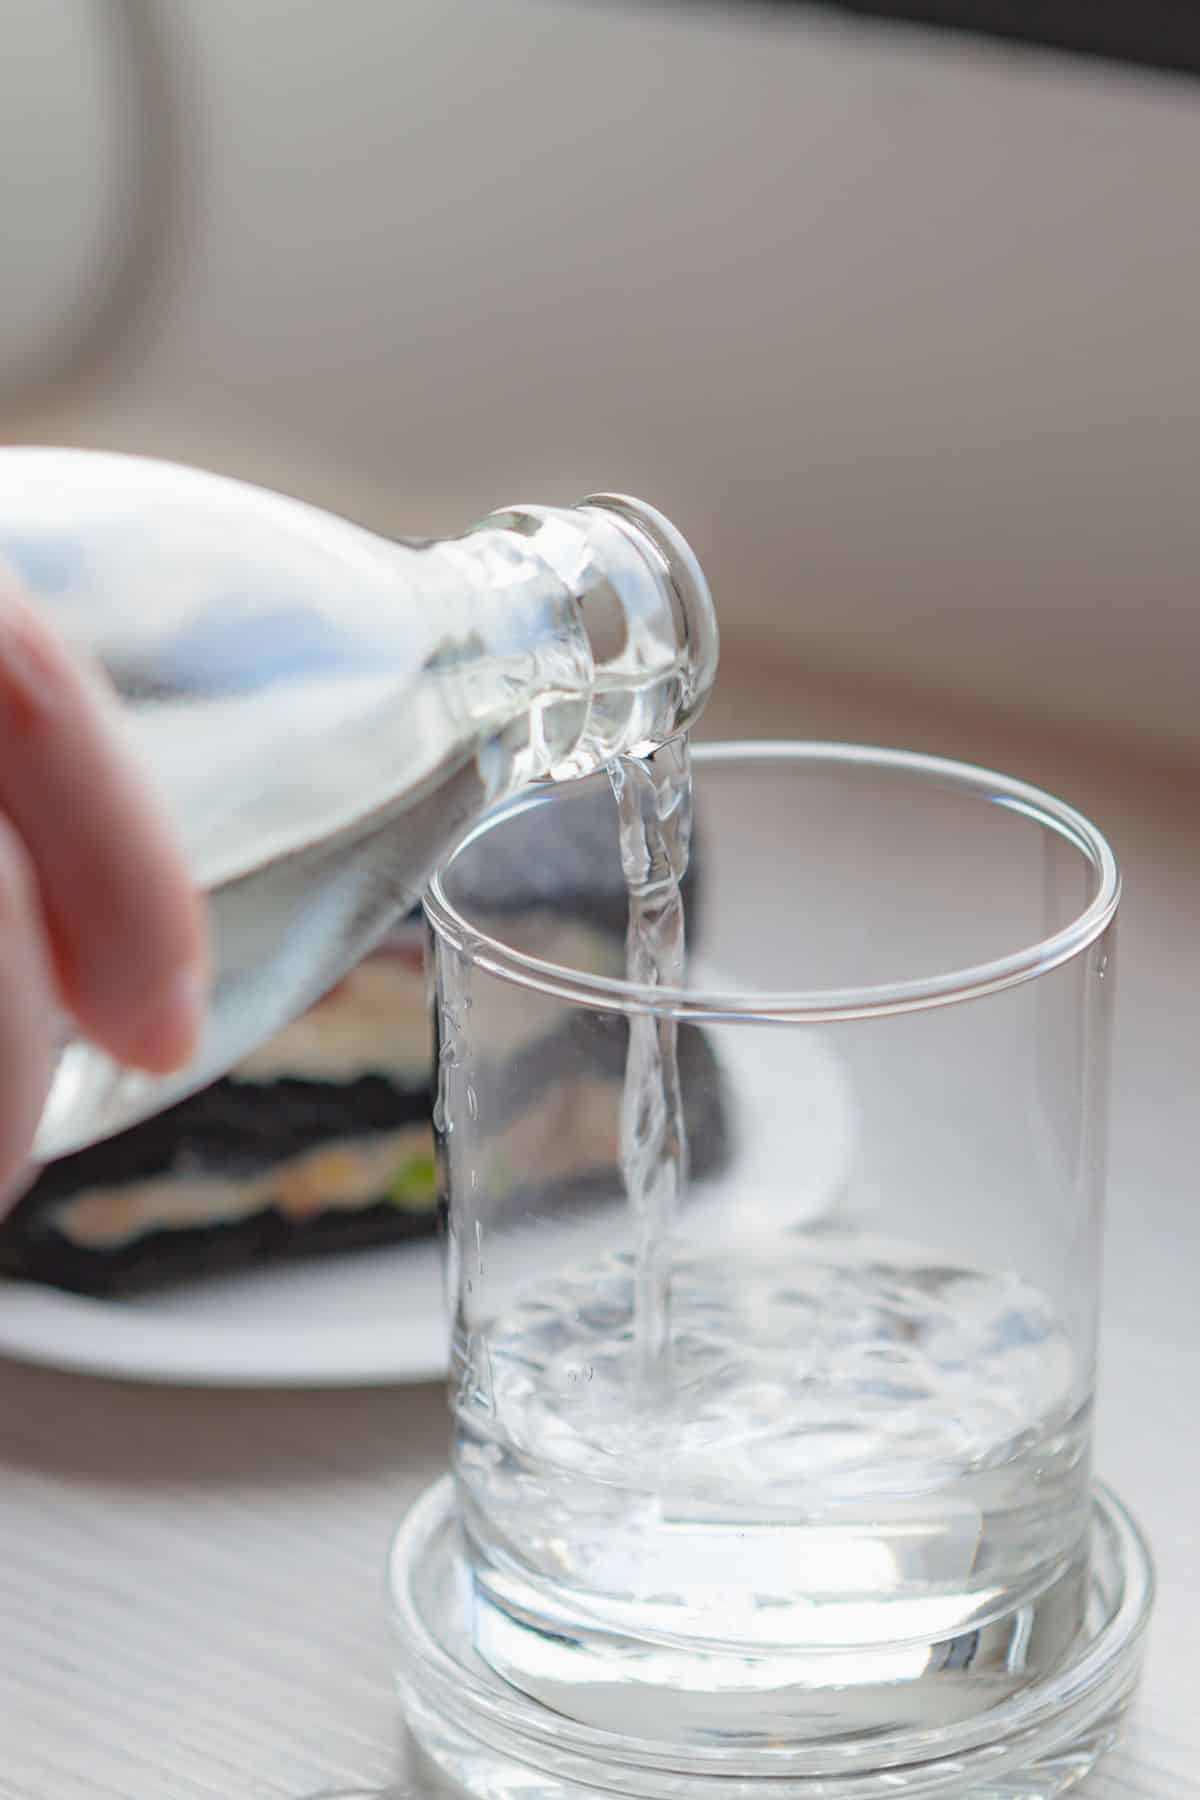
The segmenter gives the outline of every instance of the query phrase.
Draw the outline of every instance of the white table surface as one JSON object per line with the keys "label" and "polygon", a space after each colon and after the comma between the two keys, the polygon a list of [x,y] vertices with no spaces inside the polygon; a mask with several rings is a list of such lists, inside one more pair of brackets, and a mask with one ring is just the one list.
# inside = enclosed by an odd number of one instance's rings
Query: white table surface
{"label": "white table surface", "polygon": [[[330,1393],[207,1392],[124,1386],[0,1362],[0,1800],[297,1800],[325,1786],[389,1781],[402,1770],[401,1725],[392,1692],[381,1577],[388,1536],[405,1507],[445,1463],[444,1397],[436,1387]],[[1054,742],[1046,734],[919,706],[870,687],[776,671],[753,695],[728,678],[706,732],[855,738],[974,756],[1056,788],[1107,827],[1125,867],[1106,1305],[1099,1427],[1100,1467],[1140,1516],[1154,1544],[1161,1582],[1145,1682],[1126,1743],[1078,1792],[1095,1800],[1184,1800],[1200,1796],[1200,1533],[1200,1331],[1195,1300],[1200,1261],[1198,1042],[1200,1038],[1200,774],[1107,747]]]}

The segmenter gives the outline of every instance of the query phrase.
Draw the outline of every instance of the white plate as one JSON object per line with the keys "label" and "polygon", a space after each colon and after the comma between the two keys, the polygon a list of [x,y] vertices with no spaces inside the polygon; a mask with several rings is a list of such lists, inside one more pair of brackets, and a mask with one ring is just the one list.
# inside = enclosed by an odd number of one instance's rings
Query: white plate
{"label": "white plate", "polygon": [[[439,1247],[433,1239],[210,1278],[160,1293],[110,1299],[86,1299],[34,1285],[0,1282],[0,1353],[44,1365],[105,1376],[179,1385],[308,1388],[408,1383],[441,1378],[446,1370],[448,1337]],[[706,1189],[703,1203],[721,1210],[724,1228],[756,1235],[784,1210],[793,1219],[819,1217],[846,1178],[855,1147],[855,1112],[849,1081],[830,1048],[819,1041],[790,1042],[787,1060],[781,1059],[771,1031],[747,1030],[725,1035],[721,1048],[740,1148],[734,1174]]]}
{"label": "white plate", "polygon": [[416,1382],[440,1378],[445,1372],[448,1337],[437,1243],[431,1240],[207,1279],[162,1293],[116,1299],[88,1299],[31,1284],[0,1282],[0,1353],[57,1368],[147,1382],[209,1386],[314,1387]]}

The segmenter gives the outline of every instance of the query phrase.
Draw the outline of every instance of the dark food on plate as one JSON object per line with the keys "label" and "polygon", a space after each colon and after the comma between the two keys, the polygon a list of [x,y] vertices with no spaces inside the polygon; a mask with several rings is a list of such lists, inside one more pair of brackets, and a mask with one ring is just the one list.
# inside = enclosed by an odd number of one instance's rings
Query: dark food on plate
{"label": "dark food on plate", "polygon": [[[431,1034],[418,924],[408,923],[392,941],[353,970],[325,999],[247,1058],[231,1075],[153,1119],[47,1167],[0,1227],[0,1272],[90,1294],[119,1293],[276,1259],[428,1236],[438,1225],[438,1196],[431,1114]],[[510,1170],[514,1192],[529,1182],[571,1190],[616,1184],[616,1125],[627,1030],[619,1015],[569,1015],[563,1008],[532,1009],[522,989],[490,984],[488,1038],[504,1061],[495,1163]],[[614,882],[611,817],[603,812],[593,833],[582,818],[548,863],[542,841],[536,855],[523,855],[520,829],[504,833],[510,856],[487,858],[487,881],[472,884],[470,904],[536,945],[538,955],[614,975],[622,971],[625,895]],[[693,1171],[702,1176],[723,1160],[724,1133],[719,1076],[704,1034],[685,1025],[679,1041]]]}

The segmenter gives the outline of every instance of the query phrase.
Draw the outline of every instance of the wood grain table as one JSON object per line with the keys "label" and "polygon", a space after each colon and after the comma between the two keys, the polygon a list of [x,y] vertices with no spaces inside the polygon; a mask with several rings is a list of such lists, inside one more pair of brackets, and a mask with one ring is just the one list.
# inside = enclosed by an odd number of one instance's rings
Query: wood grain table
{"label": "wood grain table", "polygon": [[[444,1395],[434,1386],[341,1392],[211,1392],[117,1384],[0,1363],[0,1800],[296,1800],[328,1786],[389,1782],[402,1772],[402,1730],[392,1688],[382,1569],[390,1534],[408,1503],[445,1464]],[[1094,1800],[1189,1800],[1200,1795],[1200,1320],[1196,1301],[1200,1261],[1200,930],[1200,774],[1113,745],[1074,745],[1028,729],[919,706],[870,687],[775,670],[751,683],[727,679],[707,725],[708,734],[823,736],[896,743],[983,759],[1053,787],[1092,814],[1113,835],[1125,872],[1099,1437],[1100,1468],[1137,1512],[1152,1540],[1161,1579],[1147,1672],[1126,1744],[1078,1791]]]}

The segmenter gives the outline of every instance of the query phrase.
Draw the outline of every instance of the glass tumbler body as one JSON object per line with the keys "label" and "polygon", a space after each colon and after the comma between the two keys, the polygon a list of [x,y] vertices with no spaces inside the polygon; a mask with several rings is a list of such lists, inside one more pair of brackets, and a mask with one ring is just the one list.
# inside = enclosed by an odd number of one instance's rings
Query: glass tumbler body
{"label": "glass tumbler body", "polygon": [[[435,988],[440,1176],[447,1205],[455,1484],[471,1581],[475,1648],[506,1680],[572,1718],[600,1726],[630,1718],[631,1695],[677,1734],[822,1734],[946,1721],[1033,1680],[1079,1630],[1086,1578],[1117,868],[1101,834],[1061,802],[995,774],[920,756],[834,745],[716,745],[694,756],[696,832],[685,979],[678,989],[637,987],[623,979],[626,918],[613,800],[604,776],[522,797],[475,828],[433,886],[427,904]],[[647,1012],[676,1021],[691,1177],[660,1249],[670,1274],[667,1349],[652,1370],[637,1353],[638,1238],[620,1178],[622,1082],[631,1018]],[[505,869],[558,868],[574,843],[607,844],[611,877],[571,902],[506,904]]]}

